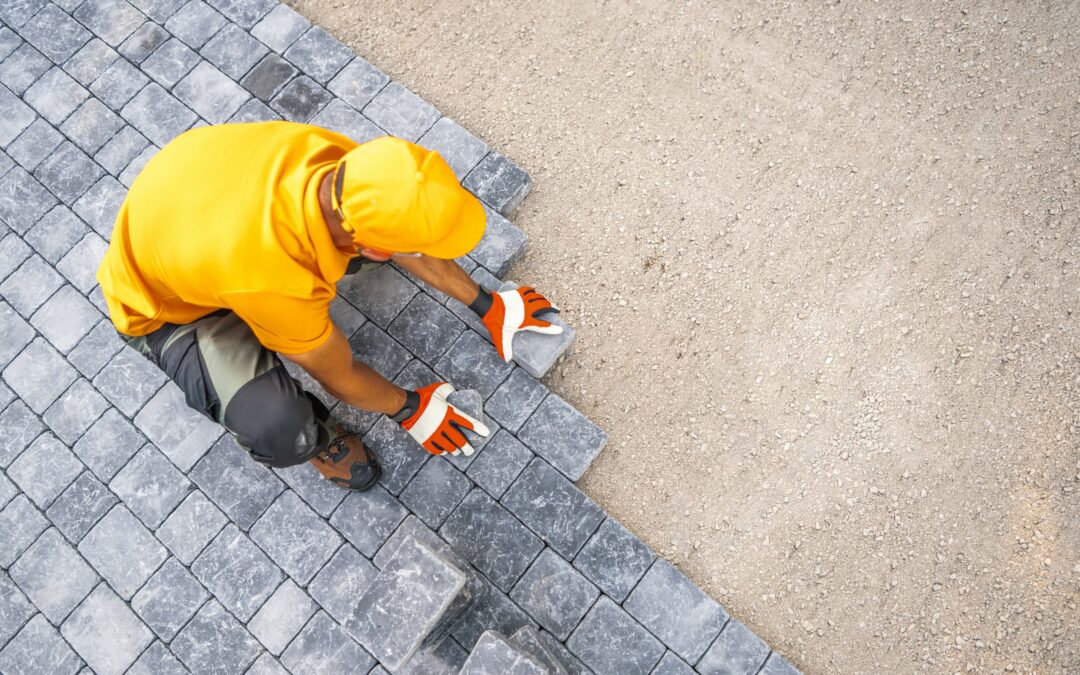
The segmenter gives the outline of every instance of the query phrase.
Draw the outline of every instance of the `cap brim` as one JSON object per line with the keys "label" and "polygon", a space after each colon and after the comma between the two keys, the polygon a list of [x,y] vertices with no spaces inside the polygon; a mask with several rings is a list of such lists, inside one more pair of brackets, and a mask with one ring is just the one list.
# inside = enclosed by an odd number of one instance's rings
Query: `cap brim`
{"label": "cap brim", "polygon": [[479,200],[469,193],[466,198],[461,200],[461,208],[458,215],[458,222],[451,230],[449,235],[442,240],[424,247],[420,252],[431,257],[446,259],[454,259],[464,255],[475,248],[483,236],[486,226],[486,214],[483,206]]}

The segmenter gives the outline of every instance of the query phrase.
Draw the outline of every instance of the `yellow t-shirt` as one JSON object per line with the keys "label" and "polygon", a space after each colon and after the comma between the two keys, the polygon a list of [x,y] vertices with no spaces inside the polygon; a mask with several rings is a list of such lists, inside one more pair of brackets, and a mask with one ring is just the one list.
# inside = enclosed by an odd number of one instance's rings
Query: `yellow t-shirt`
{"label": "yellow t-shirt", "polygon": [[286,122],[263,122],[202,127],[181,134],[158,152],[138,175],[121,206],[108,249],[97,275],[116,328],[126,335],[146,335],[166,323],[185,324],[225,307],[243,319],[266,348],[286,354],[304,353],[320,345],[332,332],[328,306],[335,295],[335,283],[343,276],[350,256],[335,247],[316,198],[319,182],[356,143],[343,136],[315,126]]}

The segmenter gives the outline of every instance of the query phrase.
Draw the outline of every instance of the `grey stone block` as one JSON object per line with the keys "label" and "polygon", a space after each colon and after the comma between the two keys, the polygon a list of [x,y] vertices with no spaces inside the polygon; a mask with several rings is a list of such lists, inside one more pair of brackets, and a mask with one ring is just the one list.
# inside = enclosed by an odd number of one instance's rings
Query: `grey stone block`
{"label": "grey stone block", "polygon": [[[29,230],[43,215],[53,208],[57,201],[40,182],[20,167],[14,167],[0,178],[0,219],[16,232],[22,234]],[[4,113],[1,100],[0,103],[0,114]]]}
{"label": "grey stone block", "polygon": [[103,481],[108,482],[121,468],[145,443],[145,439],[127,420],[113,408],[104,413],[76,443],[73,448],[77,456]]}
{"label": "grey stone block", "polygon": [[367,322],[349,338],[349,343],[355,357],[371,367],[386,378],[391,379],[401,371],[411,358],[409,351],[372,322]]}
{"label": "grey stone block", "polygon": [[506,675],[548,675],[550,671],[534,658],[501,635],[494,631],[486,631],[479,639],[462,668],[461,675],[488,675],[499,673]]}
{"label": "grey stone block", "polygon": [[85,25],[105,42],[114,47],[118,46],[126,39],[143,23],[145,18],[141,12],[124,0],[88,0],[80,4],[73,16]]}
{"label": "grey stone block", "polygon": [[356,56],[329,83],[328,88],[348,104],[357,110],[362,110],[389,82],[389,78],[380,70],[362,58]]}
{"label": "grey stone block", "polygon": [[330,558],[342,542],[341,537],[331,528],[293,492],[287,490],[265,512],[250,530],[251,537],[285,572],[305,586]]}
{"label": "grey stone block", "polygon": [[[49,4],[25,23],[19,30],[19,35],[56,64],[61,64],[69,58],[91,38],[90,34],[79,22],[74,20],[65,12],[53,4]],[[85,2],[84,6],[99,4],[99,0]],[[81,18],[76,11],[76,18]]]}
{"label": "grey stone block", "polygon": [[6,573],[0,571],[0,644],[5,644],[16,634],[26,621],[38,611],[12,581]]}
{"label": "grey stone block", "polygon": [[281,656],[281,663],[292,672],[328,673],[335,672],[350,672],[365,673],[375,664],[375,660],[324,612],[318,612]]}
{"label": "grey stone block", "polygon": [[478,244],[468,255],[474,260],[500,278],[505,276],[513,263],[517,261],[524,252],[528,241],[528,236],[523,231],[501,215],[489,207],[485,207],[486,225],[483,236]]}
{"label": "grey stone block", "polygon": [[88,86],[110,65],[120,56],[112,47],[95,37],[88,42],[63,64],[64,70],[83,86]]}
{"label": "grey stone block", "polygon": [[496,499],[500,498],[534,456],[531,452],[506,430],[499,430],[485,446],[484,452],[479,453],[466,472],[468,476]]}
{"label": "grey stone block", "polygon": [[568,675],[568,671],[563,666],[557,655],[552,652],[538,630],[530,626],[523,626],[510,637],[511,642],[522,651],[528,654],[547,669],[551,675]]}
{"label": "grey stone block", "polygon": [[741,622],[732,618],[726,625],[720,634],[696,664],[697,671],[703,675],[753,675],[757,673],[770,653],[770,648]]}
{"label": "grey stone block", "polygon": [[126,125],[103,146],[94,156],[95,161],[108,171],[111,175],[118,176],[136,156],[148,146],[150,142],[132,127]]}
{"label": "grey stone block", "polygon": [[0,471],[0,508],[7,504],[19,491],[17,487]]}
{"label": "grey stone block", "polygon": [[67,353],[102,319],[101,313],[77,290],[69,285],[64,285],[36,311],[30,321],[61,353]]}
{"label": "grey stone block", "polygon": [[440,116],[436,109],[399,83],[390,81],[361,112],[378,125],[392,135],[414,142],[433,126]]}
{"label": "grey stone block", "polygon": [[286,579],[255,615],[248,625],[248,629],[273,655],[280,655],[287,645],[301,630],[318,608],[311,598],[290,579]]}
{"label": "grey stone block", "polygon": [[518,435],[520,440],[572,480],[580,478],[607,441],[607,434],[557,395],[548,396],[521,429]]}
{"label": "grey stone block", "polygon": [[46,512],[46,516],[70,542],[77,544],[99,519],[117,503],[117,499],[90,471],[84,471],[53,503]]}
{"label": "grey stone block", "polygon": [[437,151],[450,166],[459,180],[463,179],[479,162],[488,152],[488,146],[451,119],[443,116],[417,142],[422,146]]}
{"label": "grey stone block", "polygon": [[128,166],[120,175],[117,180],[129,188],[141,171],[149,161],[157,152],[160,148],[154,145],[150,145],[141,152]]}
{"label": "grey stone block", "polygon": [[275,51],[279,53],[283,52],[305,32],[311,25],[307,19],[285,4],[278,4],[251,29],[251,34]]}
{"label": "grey stone block", "polygon": [[658,558],[623,604],[625,609],[680,656],[693,664],[698,660],[729,618],[726,611],[672,565]]}
{"label": "grey stone block", "polygon": [[329,520],[332,525],[366,556],[372,556],[393,532],[397,526],[408,514],[407,510],[391,495],[382,488],[377,486],[367,492],[351,492]]}
{"label": "grey stone block", "polygon": [[64,539],[56,529],[49,529],[34,542],[11,568],[11,577],[39,610],[54,624],[59,625],[77,605],[87,596],[98,582],[97,574],[93,570]]}
{"label": "grey stone block", "polygon": [[52,62],[31,45],[24,43],[0,63],[0,81],[16,95],[0,90],[0,110],[4,111],[3,123],[0,127],[0,146],[6,146],[34,118],[31,109],[18,98],[43,74],[53,66]]}
{"label": "grey stone block", "polygon": [[426,365],[418,359],[414,359],[392,380],[399,386],[408,389],[415,389],[439,381],[438,376]]}
{"label": "grey stone block", "polygon": [[426,294],[421,293],[415,295],[410,302],[391,323],[388,329],[389,333],[400,341],[411,352],[429,364],[434,364],[442,356],[465,329],[465,325],[454,316],[450,311]]}
{"label": "grey stone block", "polygon": [[57,147],[63,142],[64,137],[42,118],[37,117],[18,137],[7,149],[8,155],[28,171],[33,171]]}
{"label": "grey stone block", "polygon": [[92,378],[116,353],[123,346],[111,322],[107,319],[103,319],[93,328],[67,356],[68,360],[87,378]]}
{"label": "grey stone block", "polygon": [[82,664],[78,655],[68,646],[57,630],[50,625],[42,614],[32,618],[0,652],[0,672],[24,672],[28,664],[33,664],[35,669],[30,672],[52,675],[65,675],[77,673]]}
{"label": "grey stone block", "polygon": [[656,556],[653,551],[614,519],[608,518],[601,525],[597,531],[574,559],[574,566],[607,594],[618,602],[622,602],[652,564]]}
{"label": "grey stone block", "polygon": [[200,54],[233,80],[238,80],[254,66],[269,50],[261,43],[235,24],[229,23],[200,50]]}
{"label": "grey stone block", "polygon": [[276,54],[267,54],[241,81],[242,86],[249,91],[261,101],[270,102],[299,71],[291,64]]}
{"label": "grey stone block", "polygon": [[[421,648],[401,671],[402,675],[458,675],[468,657],[468,653],[452,639],[442,639],[433,645]],[[376,671],[371,672],[376,675]]]}
{"label": "grey stone block", "polygon": [[131,600],[131,606],[143,621],[163,640],[171,640],[204,603],[209,598],[209,594],[184,566],[174,558],[169,558]]}
{"label": "grey stone block", "polygon": [[650,675],[695,675],[695,670],[688,665],[671,651],[667,651]]}
{"label": "grey stone block", "polygon": [[45,433],[38,437],[7,469],[7,474],[40,509],[46,509],[82,471],[83,465],[71,451],[51,433]]}
{"label": "grey stone block", "polygon": [[364,442],[378,457],[383,470],[380,485],[395,496],[400,493],[420,468],[432,455],[421,446],[397,423],[384,416],[379,418],[363,438]]}
{"label": "grey stone block", "polygon": [[184,564],[190,565],[208,544],[220,531],[228,521],[223,513],[199,491],[195,491],[175,510],[167,518],[157,532],[158,539]]}
{"label": "grey stone block", "polygon": [[55,264],[88,232],[88,228],[82,222],[70,209],[62,205],[57,205],[26,233],[25,239],[33,248],[49,262]]}
{"label": "grey stone block", "polygon": [[243,103],[249,98],[249,94],[239,85],[211,64],[205,61],[200,63],[174,87],[173,93],[196,112],[212,124],[223,123],[238,110]]}
{"label": "grey stone block", "polygon": [[566,639],[598,597],[599,591],[596,587],[551,549],[544,549],[515,586],[509,596],[544,627],[561,640]]}
{"label": "grey stone block", "polygon": [[[85,293],[91,291],[96,284],[96,271],[107,249],[107,244],[100,236],[94,233],[89,233],[76,244],[57,264],[57,268],[76,288]],[[112,335],[116,335],[115,328]]]}
{"label": "grey stone block", "polygon": [[241,673],[253,662],[260,652],[259,644],[236,619],[231,616],[220,603],[212,600],[206,603],[171,643],[171,648],[189,670],[199,673]]}
{"label": "grey stone block", "polygon": [[203,456],[222,434],[222,427],[187,405],[182,391],[175,384],[168,382],[150,399],[134,419],[136,425],[177,467],[186,472]]}
{"label": "grey stone block", "polygon": [[421,518],[429,527],[438,528],[445,519],[472,487],[472,481],[443,458],[432,458],[421,469],[401,494],[402,503]]}
{"label": "grey stone block", "polygon": [[143,61],[170,37],[169,33],[163,28],[154,22],[146,21],[139,26],[118,48],[118,52],[134,64],[139,64]]}
{"label": "grey stone block", "polygon": [[344,622],[351,616],[360,599],[368,589],[378,572],[375,567],[352,546],[346,543],[339,549],[308,586],[308,592],[337,622]]}
{"label": "grey stone block", "polygon": [[90,98],[65,120],[60,129],[65,134],[84,151],[88,153],[94,153],[116,134],[124,124],[123,120],[96,98]]}
{"label": "grey stone block", "polygon": [[289,675],[289,672],[268,652],[264,652],[252,665],[246,672],[245,675]]}
{"label": "grey stone block", "polygon": [[233,116],[228,122],[233,123],[256,122],[264,121],[281,120],[280,116],[260,100],[253,98],[247,101]]}
{"label": "grey stone block", "polygon": [[665,650],[664,645],[606,596],[601,596],[565,644],[585,665],[599,673],[648,673],[659,661]]}
{"label": "grey stone block", "polygon": [[188,672],[179,661],[161,641],[155,641],[136,661],[125,675],[186,675]]}
{"label": "grey stone block", "polygon": [[548,394],[547,387],[520,368],[515,368],[488,400],[485,411],[504,428],[516,434]]}
{"label": "grey stone block", "polygon": [[225,25],[226,19],[218,12],[201,0],[191,0],[167,20],[164,25],[165,29],[194,49],[199,49],[216,33]]}
{"label": "grey stone block", "polygon": [[359,311],[341,297],[336,297],[331,301],[330,308],[330,316],[335,325],[344,333],[347,338],[351,338],[358,329],[363,325],[366,320]]}
{"label": "grey stone block", "polygon": [[305,75],[301,75],[288,83],[273,99],[270,103],[271,107],[278,111],[286,120],[304,123],[309,121],[317,113],[332,99],[332,95],[313,80]]}
{"label": "grey stone block", "polygon": [[563,643],[559,641],[550,633],[544,630],[537,630],[540,640],[547,649],[550,654],[554,655],[558,663],[562,665],[570,675],[592,675],[593,671],[588,668],[575,656],[569,651]]}
{"label": "grey stone block", "polygon": [[329,129],[346,136],[358,143],[363,143],[378,137],[386,135],[384,131],[345,103],[341,99],[335,98],[310,120],[311,124]]}
{"label": "grey stone block", "polygon": [[0,426],[5,432],[0,439],[0,465],[6,467],[17,457],[44,428],[39,419],[22,401],[16,400],[0,413]]}
{"label": "grey stone block", "polygon": [[[7,384],[38,414],[43,413],[77,378],[76,371],[50,346],[41,338],[37,338],[22,351],[3,372],[3,377]],[[0,285],[0,293],[5,289]]]}
{"label": "grey stone block", "polygon": [[338,283],[337,289],[339,294],[384,330],[420,290],[390,265],[376,265],[355,274],[343,277]]}
{"label": "grey stone block", "polygon": [[43,416],[44,421],[65,444],[72,447],[83,434],[100,416],[108,407],[108,402],[84,379],[79,379],[49,408]]}
{"label": "grey stone block", "polygon": [[759,675],[799,675],[799,671],[782,656],[778,653],[774,651],[769,656],[765,663],[759,672]]}
{"label": "grey stone block", "polygon": [[211,5],[228,18],[235,22],[245,29],[250,29],[272,9],[278,4],[277,0],[210,0]]}
{"label": "grey stone block", "polygon": [[176,38],[170,38],[148,57],[141,65],[141,69],[166,88],[170,88],[178,82],[200,62],[199,56]]}
{"label": "grey stone block", "polygon": [[0,61],[14,51],[23,41],[16,32],[6,26],[0,27]]}
{"label": "grey stone block", "polygon": [[435,372],[459,389],[476,389],[485,399],[491,395],[509,374],[514,366],[503,361],[489,343],[474,332],[465,331],[442,357],[434,365]]}
{"label": "grey stone block", "polygon": [[508,215],[520,204],[531,189],[531,180],[526,172],[500,153],[492,151],[470,172],[463,183],[465,187],[504,216]]}
{"label": "grey stone block", "polygon": [[107,238],[111,236],[115,220],[127,192],[124,186],[114,178],[106,175],[96,182],[74,204],[74,211],[98,233]]}
{"label": "grey stone block", "polygon": [[66,204],[71,205],[104,174],[103,170],[87,155],[72,143],[64,142],[45,159],[35,170],[34,175],[55,195]]}
{"label": "grey stone block", "polygon": [[348,63],[353,59],[353,51],[320,27],[315,26],[309,29],[285,51],[284,56],[299,67],[301,71],[310,76],[319,83],[324,85]]}
{"label": "grey stone block", "polygon": [[571,558],[579,551],[604,518],[603,511],[573,484],[540,458],[535,458],[502,497],[502,504],[513,513],[564,557]]}
{"label": "grey stone block", "polygon": [[123,107],[121,112],[122,116],[152,142],[160,146],[164,145],[191,126],[196,120],[195,114],[184,105],[155,83],[150,83]]}
{"label": "grey stone block", "polygon": [[157,528],[193,488],[191,482],[151,444],[147,444],[121,469],[108,485],[149,528]]}
{"label": "grey stone block", "polygon": [[240,447],[230,434],[224,434],[190,472],[189,476],[228,517],[243,529],[248,529],[284,488],[280,480],[266,467],[254,461],[248,452]]}
{"label": "grey stone block", "polygon": [[322,517],[328,518],[349,492],[325,479],[322,475],[311,463],[307,462],[299,465],[274,469],[276,474]]}
{"label": "grey stone block", "polygon": [[32,504],[25,494],[19,494],[13,499],[0,512],[0,531],[4,532],[4,547],[0,548],[0,568],[7,569],[37,538],[48,526],[48,522]]}
{"label": "grey stone block", "polygon": [[373,559],[376,568],[384,569],[397,554],[399,549],[406,539],[411,537],[423,543],[431,549],[442,555],[459,569],[468,572],[468,564],[458,557],[446,542],[439,537],[435,532],[422,523],[416,515],[410,513],[383,545]]}
{"label": "grey stone block", "polygon": [[489,497],[483,490],[476,489],[469,493],[445,522],[439,532],[460,555],[482,572],[504,592],[510,589],[543,547],[541,541],[504,508]]}
{"label": "grey stone block", "polygon": [[[102,72],[93,82],[90,86],[90,91],[115,111],[119,111],[150,81],[147,77],[125,59],[117,59]],[[152,59],[148,59],[144,63],[144,68]],[[164,46],[157,51],[162,50]]]}
{"label": "grey stone block", "polygon": [[39,78],[23,95],[23,100],[53,125],[58,125],[82,103],[89,95],[86,89],[59,68],[54,67]]}
{"label": "grey stone block", "polygon": [[97,374],[92,383],[122,412],[129,417],[134,415],[154,394],[165,382],[166,376],[149,361],[131,348],[124,348]]}
{"label": "grey stone block", "polygon": [[0,20],[12,27],[17,29],[21,26],[43,7],[47,5],[47,0],[15,0],[12,2],[6,2],[0,5]]}
{"label": "grey stone block", "polygon": [[[16,233],[10,233],[0,241],[0,279],[4,279],[17,269],[32,253],[31,249]],[[14,315],[13,311],[5,302],[4,306]],[[29,338],[22,343],[29,342]],[[10,352],[10,347],[5,351]],[[31,339],[33,334],[31,330]]]}
{"label": "grey stone block", "polygon": [[243,621],[248,621],[269,597],[285,577],[279,568],[245,535],[234,524],[229,524],[198,557],[191,566],[191,571],[233,614]]}
{"label": "grey stone block", "polygon": [[159,23],[163,23],[185,4],[187,0],[132,0],[132,4],[134,5],[155,21]]}
{"label": "grey stone block", "polygon": [[110,511],[89,531],[78,545],[78,550],[124,599],[130,599],[167,557],[167,552],[144,526],[122,505],[118,505]]}

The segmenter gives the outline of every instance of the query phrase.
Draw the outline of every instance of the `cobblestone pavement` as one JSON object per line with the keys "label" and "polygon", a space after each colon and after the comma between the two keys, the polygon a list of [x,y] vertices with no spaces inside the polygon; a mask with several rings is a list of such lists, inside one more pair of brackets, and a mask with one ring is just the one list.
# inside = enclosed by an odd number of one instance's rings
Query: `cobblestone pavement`
{"label": "cobblestone pavement", "polygon": [[[496,289],[528,237],[505,218],[529,192],[528,174],[292,10],[272,0],[6,0],[0,11],[0,470],[0,673],[131,673],[204,672],[615,673],[708,673],[794,673],[794,668],[574,486],[604,444],[606,434],[538,381],[573,340],[528,336],[514,365],[499,360],[472,313],[390,265],[344,278],[333,311],[359,357],[404,387],[443,378],[480,393],[491,434],[473,457],[438,458],[428,455],[389,419],[338,406],[334,413],[380,454],[385,470],[381,485],[369,493],[348,493],[323,481],[310,465],[274,471],[257,464],[218,427],[187,408],[178,389],[144,358],[123,347],[107,318],[94,275],[126,188],[156,150],[185,129],[205,124],[282,118],[322,125],[363,141],[389,132],[438,150],[488,209],[489,226],[481,245],[461,261],[482,284]],[[330,406],[337,404],[301,371],[293,373]]]}

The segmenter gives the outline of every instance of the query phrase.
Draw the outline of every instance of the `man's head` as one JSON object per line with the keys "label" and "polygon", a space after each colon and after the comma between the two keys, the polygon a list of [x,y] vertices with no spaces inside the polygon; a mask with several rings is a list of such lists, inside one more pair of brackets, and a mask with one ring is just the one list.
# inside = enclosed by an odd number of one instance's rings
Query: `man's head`
{"label": "man's head", "polygon": [[375,258],[398,254],[421,253],[432,257],[448,259],[462,256],[476,246],[484,231],[486,218],[480,202],[460,186],[455,174],[439,154],[398,138],[382,137],[360,145],[345,155],[331,176],[331,204],[344,229],[364,255]]}

